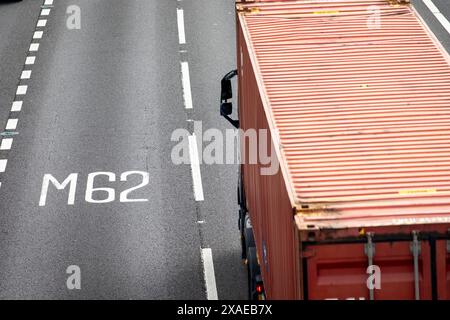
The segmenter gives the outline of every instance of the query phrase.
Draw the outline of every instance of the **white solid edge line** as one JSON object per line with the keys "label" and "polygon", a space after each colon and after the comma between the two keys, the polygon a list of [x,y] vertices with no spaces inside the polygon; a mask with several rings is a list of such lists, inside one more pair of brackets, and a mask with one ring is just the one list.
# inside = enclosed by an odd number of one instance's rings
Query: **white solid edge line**
{"label": "white solid edge line", "polygon": [[423,0],[423,2],[429,9],[437,19],[442,25],[449,34],[450,32],[450,23],[448,19],[444,16],[432,1],[433,0]]}
{"label": "white solid edge line", "polygon": [[31,72],[33,71],[29,70],[24,70],[23,72],[22,70],[21,79],[30,79],[31,77]]}
{"label": "white solid edge line", "polygon": [[201,249],[201,253],[204,271],[204,275],[206,288],[207,300],[218,300],[218,296],[215,276],[213,260],[212,253],[212,249],[208,248]]}
{"label": "white solid edge line", "polygon": [[424,3],[429,9],[432,13],[437,13],[441,12],[439,10],[432,1],[433,0],[423,0]]}
{"label": "white solid edge line", "polygon": [[181,44],[185,44],[186,42],[185,29],[184,14],[184,10],[182,9],[177,8],[177,21],[178,27],[179,43]]}
{"label": "white solid edge line", "polygon": [[12,112],[16,112],[21,111],[23,103],[23,101],[14,101],[12,105],[11,110]]}
{"label": "white solid edge line", "polygon": [[189,66],[188,62],[181,62],[182,82],[183,87],[183,91],[185,106],[186,109],[192,109],[193,107],[192,97],[191,84],[190,79]]}
{"label": "white solid edge line", "polygon": [[0,172],[5,172],[7,163],[7,159],[0,159]]}
{"label": "white solid edge line", "polygon": [[189,150],[191,168],[192,174],[193,184],[194,196],[196,201],[204,201],[204,196],[201,175],[200,166],[198,152],[197,142],[195,134],[188,136]]}
{"label": "white solid edge line", "polygon": [[39,43],[32,43],[30,46],[29,51],[38,51],[39,47]]}
{"label": "white solid edge line", "polygon": [[13,138],[5,138],[1,140],[0,150],[10,150],[12,146],[13,140]]}
{"label": "white solid edge line", "polygon": [[449,34],[450,32],[450,23],[448,19],[441,13],[435,13],[436,18],[437,18],[442,25]]}

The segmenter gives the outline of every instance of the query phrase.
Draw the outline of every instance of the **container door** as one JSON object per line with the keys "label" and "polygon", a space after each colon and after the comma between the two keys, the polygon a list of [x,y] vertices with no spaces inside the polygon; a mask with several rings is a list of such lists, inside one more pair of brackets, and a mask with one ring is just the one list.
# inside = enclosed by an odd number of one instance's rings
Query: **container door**
{"label": "container door", "polygon": [[[304,253],[304,261],[306,289],[306,299],[332,299],[381,300],[401,299],[399,300],[432,299],[430,259],[430,247],[428,242],[424,241],[415,242],[418,248],[416,258],[414,260],[413,247],[414,242],[402,241],[394,242],[377,242],[368,248],[367,244],[343,244],[315,245],[307,247]],[[449,264],[447,264],[446,277],[449,278]],[[369,265],[369,255],[373,256]]]}

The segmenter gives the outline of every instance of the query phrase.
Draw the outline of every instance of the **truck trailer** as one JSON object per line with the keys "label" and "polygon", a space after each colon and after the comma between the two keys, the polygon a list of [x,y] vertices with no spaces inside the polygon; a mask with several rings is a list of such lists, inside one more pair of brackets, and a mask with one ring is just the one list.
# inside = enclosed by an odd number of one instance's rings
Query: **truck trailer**
{"label": "truck trailer", "polygon": [[[247,264],[249,277],[249,298],[254,299],[280,299],[433,300],[450,299],[450,56],[408,0],[361,0],[236,1],[237,67],[222,79],[220,114],[243,133],[249,130],[268,130],[274,157],[279,163],[279,169],[269,174],[262,172],[267,163],[248,163],[251,151],[241,134],[241,162],[238,177],[238,217],[244,260]],[[232,78],[237,75],[237,109],[232,111]]]}

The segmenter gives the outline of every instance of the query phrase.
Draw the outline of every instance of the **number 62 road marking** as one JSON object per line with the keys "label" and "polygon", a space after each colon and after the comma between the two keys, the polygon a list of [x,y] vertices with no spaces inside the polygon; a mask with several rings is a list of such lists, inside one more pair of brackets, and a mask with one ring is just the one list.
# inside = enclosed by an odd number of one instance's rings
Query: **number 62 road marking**
{"label": "number 62 road marking", "polygon": [[[112,202],[116,200],[116,189],[109,187],[94,187],[95,178],[99,176],[106,176],[109,182],[116,182],[116,174],[111,172],[96,172],[88,174],[87,179],[85,197],[85,201],[89,203],[102,204]],[[71,173],[63,182],[59,182],[52,174],[44,174],[42,185],[39,206],[45,206],[50,183],[58,190],[65,190],[68,186],[69,192],[67,205],[74,205],[78,178],[78,173]],[[149,173],[141,171],[129,171],[121,173],[119,181],[124,182],[128,180],[129,176],[138,175],[142,177],[142,182],[135,186],[120,192],[119,199],[120,202],[145,202],[149,199],[142,199],[130,198],[131,193],[148,185],[149,183]],[[99,193],[106,194],[106,198],[94,199],[94,195]]]}

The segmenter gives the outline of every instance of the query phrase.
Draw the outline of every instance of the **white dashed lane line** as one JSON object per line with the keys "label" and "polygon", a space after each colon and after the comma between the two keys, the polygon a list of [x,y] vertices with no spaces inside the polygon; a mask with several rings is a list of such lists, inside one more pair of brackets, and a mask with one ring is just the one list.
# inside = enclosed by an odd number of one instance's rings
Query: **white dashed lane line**
{"label": "white dashed lane line", "polygon": [[12,138],[3,138],[1,143],[0,146],[0,150],[10,150],[12,146],[13,140]]}
{"label": "white dashed lane line", "polygon": [[41,39],[43,35],[43,31],[35,31],[34,36],[33,34],[33,39]]}
{"label": "white dashed lane line", "polygon": [[11,112],[20,112],[22,108],[23,102],[24,101],[14,101],[11,108]]}
{"label": "white dashed lane line", "polygon": [[1,173],[5,172],[7,163],[7,159],[1,159],[0,162],[0,172],[3,172]]}
{"label": "white dashed lane line", "polygon": [[31,72],[33,71],[29,70],[24,70],[23,72],[22,70],[21,79],[30,79],[31,77]]}
{"label": "white dashed lane line", "polygon": [[179,44],[186,44],[185,28],[184,17],[184,10],[179,8],[177,8],[177,20],[178,30],[179,40]]}
{"label": "white dashed lane line", "polygon": [[[190,77],[189,64],[186,59],[188,53],[185,47],[186,43],[186,36],[184,11],[181,7],[181,0],[178,0],[177,16],[178,34],[178,38],[180,47],[179,54],[180,52],[182,85],[185,109],[187,113],[193,110],[192,91]],[[188,136],[190,163],[193,183],[194,198],[196,202],[204,201],[204,197],[199,158],[199,152],[196,135],[194,134]],[[203,266],[204,282],[206,289],[206,296],[208,300],[218,300],[218,296],[216,282],[212,252],[212,248],[207,248],[201,240],[201,258]],[[199,226],[205,224],[205,220],[198,220],[197,223]],[[202,240],[202,231],[200,227],[199,230],[200,237]],[[187,121],[194,121],[190,119]]]}
{"label": "white dashed lane line", "polygon": [[196,201],[204,201],[204,196],[201,176],[197,142],[195,134],[188,137],[189,147],[190,162],[193,182],[194,197]]}
{"label": "white dashed lane line", "polygon": [[43,19],[41,20],[39,20],[37,24],[37,27],[44,27],[46,26],[47,20]]}
{"label": "white dashed lane line", "polygon": [[207,300],[218,300],[218,296],[216,283],[214,267],[213,263],[212,250],[208,248],[201,249],[201,253],[204,271],[204,277],[206,288]]}
{"label": "white dashed lane line", "polygon": [[[28,86],[26,83],[31,77],[32,72],[31,67],[36,63],[36,52],[38,52],[40,44],[36,41],[43,38],[44,34],[43,28],[45,28],[48,20],[41,17],[50,15],[53,4],[53,0],[45,0],[38,20],[36,26],[29,48],[30,55],[27,56],[20,77],[20,82],[16,90],[16,96],[12,104],[9,117],[5,127],[6,132],[2,133],[2,136],[17,134],[16,130],[18,125],[18,116],[23,106],[23,102],[22,98],[27,94]],[[12,149],[13,143],[13,138],[7,137],[1,139],[0,148],[1,153],[0,158],[0,173],[6,172],[7,161],[8,163],[7,157],[8,151]],[[20,100],[16,99],[20,96]],[[2,184],[0,181],[0,187]]]}
{"label": "white dashed lane line", "polygon": [[181,66],[182,80],[184,99],[186,109],[193,109],[192,95],[190,77],[189,66],[188,62],[181,62]]}
{"label": "white dashed lane line", "polygon": [[38,51],[39,47],[39,43],[32,43],[30,46],[29,50],[30,52],[34,52]]}
{"label": "white dashed lane line", "polygon": [[26,59],[25,64],[28,65],[33,65],[35,63],[36,57],[34,56],[28,56]]}
{"label": "white dashed lane line", "polygon": [[27,93],[28,87],[27,85],[19,85],[17,88],[16,95],[25,95]]}
{"label": "white dashed lane line", "polygon": [[18,120],[19,119],[9,119],[6,125],[6,130],[15,130],[17,128]]}
{"label": "white dashed lane line", "polygon": [[50,14],[51,10],[52,9],[46,8],[44,9],[42,9],[41,14],[41,16],[48,16]]}

